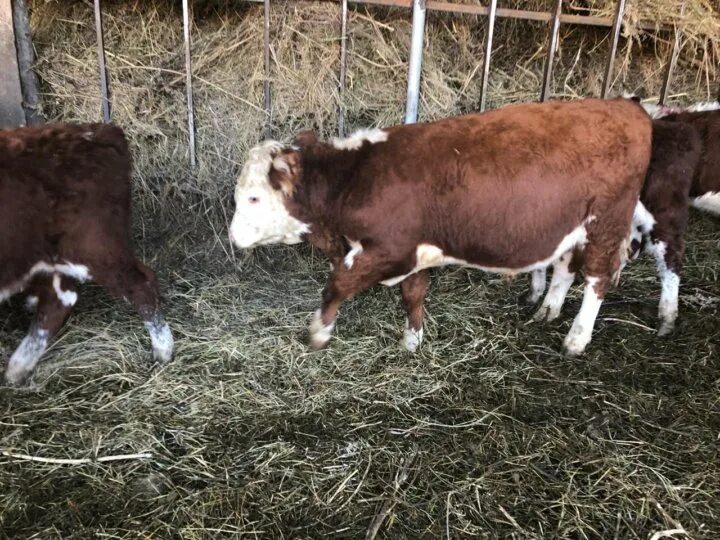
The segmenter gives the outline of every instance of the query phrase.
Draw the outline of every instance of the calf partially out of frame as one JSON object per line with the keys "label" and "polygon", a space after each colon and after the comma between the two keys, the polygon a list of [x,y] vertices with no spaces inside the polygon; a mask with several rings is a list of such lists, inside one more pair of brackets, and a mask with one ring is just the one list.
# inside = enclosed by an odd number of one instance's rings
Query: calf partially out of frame
{"label": "calf partially out of frame", "polygon": [[[633,218],[633,225],[628,243],[627,260],[636,258],[642,247],[655,258],[661,283],[661,296],[659,306],[659,335],[666,335],[672,331],[677,317],[680,274],[685,246],[684,238],[687,225],[690,192],[694,177],[702,161],[702,144],[698,131],[690,125],[662,120],[654,120],[652,134],[652,156],[646,179]],[[553,273],[549,290],[533,319],[537,321],[551,321],[559,316],[566,296],[573,282],[579,263],[570,257],[561,257],[553,266]],[[536,269],[530,277],[531,290],[528,300],[533,303],[538,301],[544,291],[546,282],[545,269]]]}
{"label": "calf partially out of frame", "polygon": [[135,257],[130,240],[131,159],[125,138],[120,128],[104,124],[82,125],[52,124],[40,127],[11,129],[0,132],[0,302],[17,293],[25,293],[36,314],[29,332],[10,359],[5,374],[7,383],[20,384],[29,377],[53,337],[61,328],[77,300],[77,284],[93,279],[116,296],[129,300],[141,316],[150,335],[155,359],[161,362],[171,360],[174,338],[159,309],[158,290],[154,273]]}
{"label": "calf partially out of frame", "polygon": [[313,347],[323,347],[330,338],[340,306],[347,299],[378,283],[390,285],[400,283],[407,319],[404,343],[409,350],[415,350],[422,339],[423,303],[428,283],[427,268],[454,263],[507,274],[531,271],[581,251],[586,284],[582,306],[564,343],[567,354],[581,354],[591,339],[594,322],[609,283],[620,268],[620,249],[627,235],[650,159],[651,120],[638,104],[626,99],[516,105],[485,113],[452,118],[430,123],[361,131],[346,139],[321,142],[310,132],[301,133],[292,146],[270,141],[252,149],[238,180],[235,195],[237,208],[230,228],[230,238],[240,249],[277,242],[294,243],[306,239],[329,255],[335,267],[322,295],[322,305],[310,327]]}

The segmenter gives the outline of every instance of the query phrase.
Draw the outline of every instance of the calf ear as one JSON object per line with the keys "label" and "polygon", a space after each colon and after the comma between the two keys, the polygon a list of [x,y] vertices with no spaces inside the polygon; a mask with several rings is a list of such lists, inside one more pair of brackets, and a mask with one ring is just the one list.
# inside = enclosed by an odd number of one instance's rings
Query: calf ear
{"label": "calf ear", "polygon": [[305,148],[312,145],[316,144],[319,140],[318,136],[313,130],[307,129],[297,133],[294,139],[293,144],[301,148]]}
{"label": "calf ear", "polygon": [[302,170],[300,150],[293,148],[288,148],[283,150],[273,158],[268,178],[273,189],[280,190],[287,196],[291,196],[294,192],[295,187],[300,178]]}

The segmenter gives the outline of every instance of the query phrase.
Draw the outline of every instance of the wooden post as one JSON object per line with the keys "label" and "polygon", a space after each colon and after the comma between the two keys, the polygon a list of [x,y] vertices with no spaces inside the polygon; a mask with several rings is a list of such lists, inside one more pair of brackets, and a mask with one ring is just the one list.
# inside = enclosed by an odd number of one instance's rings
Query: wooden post
{"label": "wooden post", "polygon": [[544,68],[542,88],[541,90],[540,101],[546,101],[550,93],[550,89],[552,78],[552,72],[554,60],[554,55],[557,47],[562,5],[562,0],[556,0],[551,17],[549,28],[549,39],[547,56]]}
{"label": "wooden post", "polygon": [[2,74],[0,78],[0,128],[18,127],[26,124],[25,114],[22,105],[22,94],[17,59],[11,0],[0,0],[0,66],[2,66]]}
{"label": "wooden post", "polygon": [[26,4],[25,0],[12,0],[13,24],[14,22],[18,68],[25,115],[27,125],[43,124],[44,120],[40,112],[39,84],[37,76],[34,70],[34,63],[35,59]]}
{"label": "wooden post", "polygon": [[619,40],[620,33],[624,11],[625,0],[617,0],[615,15],[614,19],[609,52],[603,84],[601,92],[601,98],[605,99],[612,84],[614,69],[614,63]]}
{"label": "wooden post", "polygon": [[487,87],[488,83],[494,30],[496,16],[497,0],[491,0],[489,8],[487,31],[485,46],[481,84],[480,103],[480,112],[484,112],[486,108]]}

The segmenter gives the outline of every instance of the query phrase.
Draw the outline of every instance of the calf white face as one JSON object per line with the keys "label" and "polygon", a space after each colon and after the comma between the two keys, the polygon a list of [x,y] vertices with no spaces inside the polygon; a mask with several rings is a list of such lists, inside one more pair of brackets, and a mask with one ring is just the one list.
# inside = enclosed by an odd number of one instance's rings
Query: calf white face
{"label": "calf white face", "polygon": [[279,142],[268,141],[252,149],[237,181],[235,192],[236,208],[229,232],[231,241],[239,248],[248,248],[256,246],[277,243],[293,244],[302,241],[302,235],[310,231],[308,226],[291,216],[285,206],[285,201],[290,193],[284,189],[276,188],[270,183],[270,174],[272,169],[282,172],[288,172],[288,165],[279,154],[285,148]]}

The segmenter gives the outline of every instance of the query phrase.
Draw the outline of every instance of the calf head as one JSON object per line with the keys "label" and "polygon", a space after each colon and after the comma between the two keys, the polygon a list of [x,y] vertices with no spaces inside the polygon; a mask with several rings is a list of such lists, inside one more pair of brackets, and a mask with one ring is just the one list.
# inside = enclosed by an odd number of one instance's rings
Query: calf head
{"label": "calf head", "polygon": [[310,231],[308,226],[292,216],[287,209],[286,202],[291,198],[302,175],[301,151],[298,146],[287,146],[275,141],[267,141],[252,149],[237,181],[235,192],[236,209],[230,228],[230,239],[238,248],[248,248],[256,246],[277,243],[293,244],[302,241],[302,235]]}

